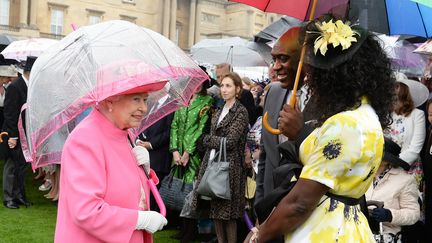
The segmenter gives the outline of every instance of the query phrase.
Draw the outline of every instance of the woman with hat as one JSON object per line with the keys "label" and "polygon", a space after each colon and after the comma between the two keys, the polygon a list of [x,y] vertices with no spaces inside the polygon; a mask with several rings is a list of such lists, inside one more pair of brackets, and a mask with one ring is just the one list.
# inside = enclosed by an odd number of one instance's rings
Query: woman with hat
{"label": "woman with hat", "polygon": [[[143,147],[137,146],[132,149],[128,135],[128,129],[138,127],[141,123],[147,111],[147,101],[148,93],[162,89],[167,82],[157,82],[136,87],[110,97],[98,103],[91,113],[81,122],[74,129],[67,139],[63,148],[61,161],[62,165],[60,180],[60,192],[55,237],[55,242],[65,243],[70,242],[125,242],[148,243],[152,242],[152,234],[165,226],[167,222],[164,216],[154,211],[149,210],[150,202],[148,180],[143,169],[138,164],[138,158],[143,158]],[[146,173],[150,174],[152,181],[158,181],[148,162],[144,164]],[[113,73],[119,75],[124,74],[114,70],[108,74]]]}
{"label": "woman with hat", "polygon": [[[350,22],[336,19],[332,16],[328,15],[310,22],[302,28],[304,35],[300,35],[300,39],[306,38],[305,74],[309,92],[314,98],[314,117],[317,117],[315,129],[302,143],[299,149],[299,158],[303,166],[301,173],[292,189],[279,203],[264,223],[255,228],[250,236],[251,242],[266,242],[283,235],[286,242],[304,243],[317,242],[374,242],[373,235],[359,205],[362,197],[370,186],[381,161],[384,141],[383,129],[391,123],[391,106],[395,83],[390,67],[390,61],[374,35],[356,25],[350,25]],[[300,116],[293,107],[285,106],[279,115],[281,121],[292,117],[296,120]]]}
{"label": "woman with hat", "polygon": [[416,108],[425,102],[428,98],[429,92],[426,86],[419,82],[409,79],[403,73],[396,73],[396,79],[397,83],[396,88],[396,99],[394,103],[392,116],[393,122],[385,132],[387,138],[388,136],[402,148],[399,157],[410,165],[412,165],[418,158],[424,142],[426,134],[425,121],[425,117],[424,112]]}
{"label": "woman with hat", "polygon": [[413,176],[407,173],[410,167],[410,165],[399,157],[401,149],[397,144],[390,139],[386,138],[384,146],[384,155],[381,163],[374,178],[372,186],[367,190],[366,197],[367,200],[380,201],[384,203],[384,208],[374,208],[371,214],[371,218],[377,222],[383,222],[384,242],[401,242],[401,226],[412,225],[416,223],[420,218],[419,193],[416,182]]}

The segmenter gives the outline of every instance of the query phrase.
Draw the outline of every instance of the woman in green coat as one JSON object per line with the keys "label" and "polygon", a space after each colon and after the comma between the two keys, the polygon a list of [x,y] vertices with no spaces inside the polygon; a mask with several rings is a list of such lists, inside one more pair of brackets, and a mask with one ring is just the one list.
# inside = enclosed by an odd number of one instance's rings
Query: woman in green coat
{"label": "woman in green coat", "polygon": [[[191,99],[190,105],[188,107],[184,107],[176,111],[171,125],[170,138],[170,150],[173,154],[173,163],[179,166],[175,171],[174,177],[182,178],[187,183],[192,183],[195,179],[201,163],[201,158],[198,153],[196,147],[197,140],[199,139],[209,118],[208,111],[212,105],[213,99],[206,92],[206,84],[203,84],[196,90]],[[180,171],[180,167],[184,167],[184,171]]]}
{"label": "woman in green coat", "polygon": [[[184,107],[176,111],[171,125],[170,138],[170,150],[173,154],[173,162],[176,166],[173,172],[175,177],[183,179],[185,183],[193,183],[199,170],[202,158],[200,156],[197,150],[197,142],[203,132],[207,122],[209,119],[209,110],[212,106],[213,100],[206,92],[210,82],[206,81],[194,92],[189,107]],[[195,237],[197,229],[197,222],[195,219],[183,218],[180,233],[177,235],[181,242],[189,242]]]}

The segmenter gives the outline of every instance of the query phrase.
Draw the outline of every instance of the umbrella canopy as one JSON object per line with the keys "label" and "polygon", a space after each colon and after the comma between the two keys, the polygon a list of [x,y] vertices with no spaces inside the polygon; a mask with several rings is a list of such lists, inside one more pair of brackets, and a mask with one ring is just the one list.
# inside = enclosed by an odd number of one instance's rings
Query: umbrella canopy
{"label": "umbrella canopy", "polygon": [[432,1],[430,0],[410,0],[418,3],[419,3],[432,8]]}
{"label": "umbrella canopy", "polygon": [[208,77],[184,52],[173,43],[161,35],[153,31],[145,29],[126,21],[115,20],[101,23],[81,28],[71,33],[46,51],[36,60],[31,73],[29,82],[26,118],[26,138],[28,147],[24,146],[26,159],[31,159],[34,168],[53,163],[59,163],[63,145],[68,135],[75,125],[79,114],[92,107],[108,97],[126,92],[132,89],[145,85],[165,86],[161,90],[150,93],[147,101],[148,111],[140,127],[129,132],[136,135],[159,119],[175,110],[181,106],[187,105],[196,88]]}
{"label": "umbrella canopy", "polygon": [[283,16],[278,20],[274,22],[256,35],[255,34],[254,41],[257,42],[267,43],[270,42],[275,41],[284,33],[289,29],[293,27],[302,25],[303,22],[295,18],[287,16]]}
{"label": "umbrella canopy", "polygon": [[[265,12],[269,12],[282,14],[286,15],[302,20],[307,20],[309,19],[313,3],[313,0],[230,0],[230,1],[242,3],[259,9]],[[349,0],[318,0],[314,16],[318,17],[322,15],[330,12],[337,16],[345,16]]]}
{"label": "umbrella canopy", "polygon": [[350,19],[359,19],[360,25],[369,30],[384,34],[393,35],[411,35],[424,37],[428,38],[432,36],[432,9],[421,4],[419,4],[410,0],[350,0],[350,10],[349,15]]}
{"label": "umbrella canopy", "polygon": [[11,44],[14,40],[15,41],[17,40],[13,37],[9,35],[5,34],[0,34],[0,45],[7,45]]}
{"label": "umbrella canopy", "polygon": [[251,43],[248,41],[239,37],[231,37],[233,38],[217,39],[205,39],[195,44],[191,49],[191,55],[193,59],[201,63],[215,64],[228,63],[234,66],[244,67],[251,66],[267,66],[270,62],[269,54],[271,50],[270,47],[263,45]]}
{"label": "umbrella canopy", "polygon": [[399,36],[394,36],[378,35],[381,41],[382,46],[391,60],[392,66],[393,69],[410,75],[417,76],[421,76],[427,63],[427,56],[418,54],[413,52],[418,46],[405,40],[399,40]]}
{"label": "umbrella canopy", "polygon": [[428,55],[432,55],[432,40],[429,40],[427,41],[422,44],[415,50],[414,51],[414,52]]}
{"label": "umbrella canopy", "polygon": [[58,42],[58,40],[49,39],[43,38],[33,38],[24,40],[15,41],[8,45],[1,53],[5,58],[9,59],[22,60],[26,60],[27,56],[39,56],[48,48],[52,46]]}

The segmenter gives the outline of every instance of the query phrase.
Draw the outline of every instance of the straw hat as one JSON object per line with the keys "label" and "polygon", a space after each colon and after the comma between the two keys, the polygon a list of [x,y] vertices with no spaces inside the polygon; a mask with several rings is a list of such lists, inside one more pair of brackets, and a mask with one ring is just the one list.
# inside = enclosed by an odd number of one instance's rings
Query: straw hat
{"label": "straw hat", "polygon": [[18,77],[18,75],[16,69],[11,65],[1,65],[0,68],[0,77]]}
{"label": "straw hat", "polygon": [[417,107],[421,105],[425,102],[426,102],[429,96],[429,91],[427,87],[423,84],[418,81],[408,79],[406,75],[402,73],[396,73],[395,75],[396,81],[404,84],[408,86],[410,94],[413,100],[415,107]]}

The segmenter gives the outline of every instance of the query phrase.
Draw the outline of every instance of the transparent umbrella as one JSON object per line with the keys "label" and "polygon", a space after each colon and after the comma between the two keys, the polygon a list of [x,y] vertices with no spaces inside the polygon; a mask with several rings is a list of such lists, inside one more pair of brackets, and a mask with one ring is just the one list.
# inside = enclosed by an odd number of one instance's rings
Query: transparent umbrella
{"label": "transparent umbrella", "polygon": [[208,77],[184,52],[173,43],[161,35],[155,32],[125,21],[116,20],[85,27],[78,29],[47,50],[38,58],[33,67],[29,82],[26,118],[26,136],[20,135],[23,142],[23,149],[27,160],[32,162],[33,169],[47,164],[60,163],[61,152],[66,138],[77,123],[77,116],[90,107],[97,105],[100,101],[138,86],[156,84],[165,85],[160,91],[150,93],[148,100],[148,111],[144,120],[139,128],[130,131],[131,136],[135,136],[153,123],[182,106],[187,105],[195,89]]}
{"label": "transparent umbrella", "polygon": [[7,46],[1,53],[5,58],[10,59],[15,59],[19,61],[22,60],[26,60],[27,56],[38,56],[42,54],[46,49],[58,42],[58,40],[49,39],[45,38],[32,38],[24,40],[14,41]]}
{"label": "transparent umbrella", "polygon": [[271,48],[263,44],[250,42],[239,37],[230,37],[232,38],[216,39],[204,39],[192,46],[191,51],[192,58],[201,63],[215,64],[228,63],[234,66],[242,67],[257,66],[267,66],[271,60],[271,58],[266,57],[270,55]]}

